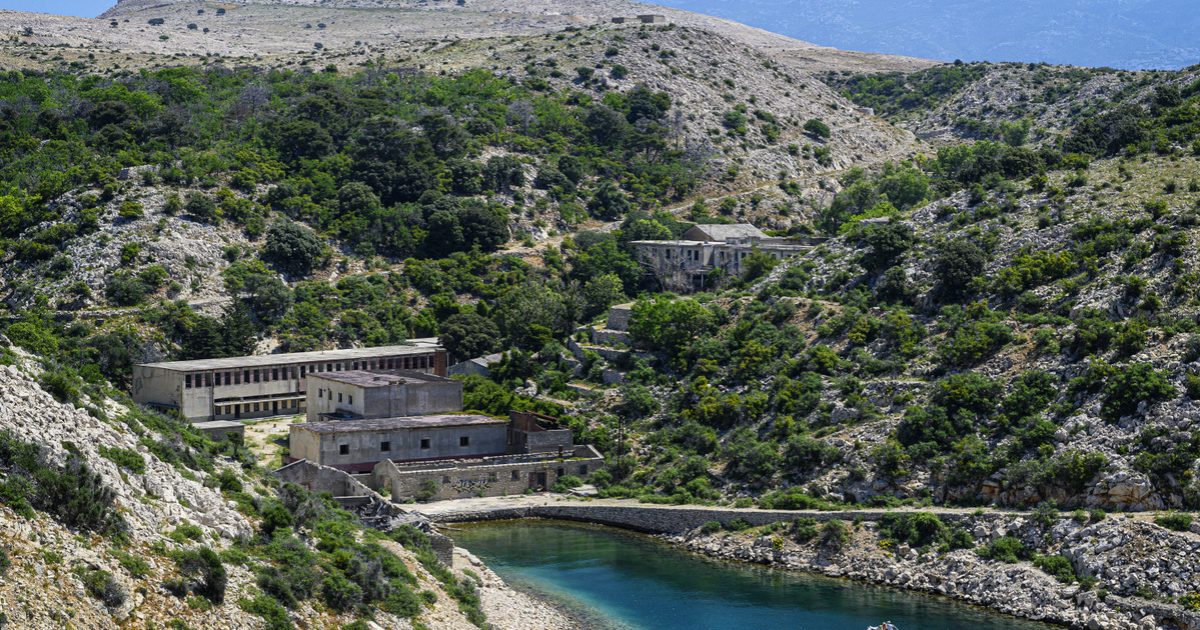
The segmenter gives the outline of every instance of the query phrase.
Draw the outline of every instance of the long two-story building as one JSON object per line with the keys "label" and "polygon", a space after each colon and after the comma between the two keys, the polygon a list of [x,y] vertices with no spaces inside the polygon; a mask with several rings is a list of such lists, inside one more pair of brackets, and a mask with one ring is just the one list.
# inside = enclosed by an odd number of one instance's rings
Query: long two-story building
{"label": "long two-story building", "polygon": [[138,403],[161,409],[176,410],[192,422],[237,420],[301,414],[307,411],[309,376],[355,371],[407,371],[445,376],[447,372],[447,354],[434,339],[417,339],[406,345],[183,361],[163,362],[136,365],[133,371],[132,397]]}

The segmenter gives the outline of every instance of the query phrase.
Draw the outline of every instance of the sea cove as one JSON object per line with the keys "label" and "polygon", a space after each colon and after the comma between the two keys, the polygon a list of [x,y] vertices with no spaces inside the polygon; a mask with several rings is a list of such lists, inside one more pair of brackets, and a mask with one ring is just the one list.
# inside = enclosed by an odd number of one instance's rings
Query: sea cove
{"label": "sea cove", "polygon": [[602,626],[614,628],[668,630],[714,630],[727,628],[856,629],[890,620],[902,629],[943,630],[970,628],[977,630],[1043,630],[1051,626],[1007,617],[943,599],[805,574],[709,560],[680,550],[649,537],[610,528],[551,521],[506,521],[460,526],[450,532],[458,545],[477,555],[510,584],[539,594]]}

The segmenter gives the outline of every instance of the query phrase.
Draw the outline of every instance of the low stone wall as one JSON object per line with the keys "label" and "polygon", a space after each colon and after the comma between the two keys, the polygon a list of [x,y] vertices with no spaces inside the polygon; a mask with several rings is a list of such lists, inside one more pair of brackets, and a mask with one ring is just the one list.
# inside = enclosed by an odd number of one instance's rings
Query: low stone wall
{"label": "low stone wall", "polygon": [[401,502],[420,498],[424,500],[441,500],[487,496],[519,495],[531,490],[551,488],[562,475],[586,478],[604,466],[604,459],[598,456],[565,459],[548,458],[475,463],[469,462],[458,462],[453,465],[443,464],[426,468],[401,467],[390,461],[381,462],[374,471],[382,493],[391,496],[393,501]]}
{"label": "low stone wall", "polygon": [[[615,505],[580,501],[542,505],[498,507],[431,514],[431,520],[444,523],[527,518],[540,518],[587,522],[617,527],[652,534],[682,534],[693,530],[708,522],[717,522],[725,525],[741,519],[754,527],[777,522],[788,522],[801,517],[812,518],[818,521],[843,520],[878,521],[885,515],[896,511],[876,510],[817,512],[808,511],[691,507],[656,505]],[[954,523],[968,519],[999,519],[1009,517],[1001,511],[977,516],[964,512],[939,514],[943,521]]]}
{"label": "low stone wall", "polygon": [[316,493],[328,493],[336,497],[367,497],[373,495],[374,491],[344,471],[315,464],[306,460],[301,460],[287,465],[274,472],[275,476],[286,483],[293,483]]}
{"label": "low stone wall", "polygon": [[591,335],[592,344],[612,346],[632,346],[632,338],[628,332],[606,329],[593,329]]}

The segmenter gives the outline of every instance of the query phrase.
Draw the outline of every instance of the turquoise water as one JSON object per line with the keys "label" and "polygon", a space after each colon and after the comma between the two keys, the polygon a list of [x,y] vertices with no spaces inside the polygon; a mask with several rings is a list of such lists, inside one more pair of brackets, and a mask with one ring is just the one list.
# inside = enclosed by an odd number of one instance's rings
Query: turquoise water
{"label": "turquoise water", "polygon": [[902,630],[1048,630],[1051,626],[1014,619],[935,597],[875,587],[811,575],[708,560],[644,536],[610,528],[546,521],[514,521],[466,525],[450,533],[459,545],[477,555],[510,584],[547,597],[585,619],[588,627],[646,630],[722,630],[727,629],[860,630],[889,619]]}

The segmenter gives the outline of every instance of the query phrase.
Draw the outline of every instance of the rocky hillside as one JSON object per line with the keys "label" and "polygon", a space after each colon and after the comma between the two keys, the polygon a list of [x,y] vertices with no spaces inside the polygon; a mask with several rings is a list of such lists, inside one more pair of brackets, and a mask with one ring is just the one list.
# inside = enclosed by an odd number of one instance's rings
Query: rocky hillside
{"label": "rocky hillside", "polygon": [[[52,372],[18,348],[5,347],[0,368],[0,594],[0,620],[14,628],[113,628],[125,626],[252,628],[327,627],[386,627],[474,628],[492,614],[495,628],[523,628],[513,611],[524,610],[554,628],[567,628],[569,620],[511,590],[483,567],[455,574],[440,566],[417,531],[404,530],[390,538],[363,529],[354,518],[293,487],[282,488],[264,472],[243,461],[244,453],[208,442],[178,421],[128,407],[126,400],[64,389]],[[329,551],[351,554],[334,564]]]}
{"label": "rocky hillside", "polygon": [[1018,143],[1054,143],[1081,121],[1118,107],[1160,108],[1159,87],[1187,92],[1198,77],[1194,67],[1177,72],[1116,70],[1109,68],[1085,68],[1042,64],[972,63],[949,64],[912,72],[860,73],[832,72],[823,77],[832,85],[839,86],[844,95],[935,144],[950,144],[967,140],[995,140]]}

